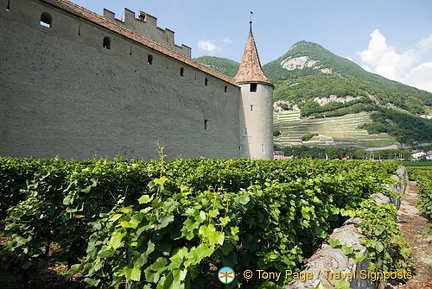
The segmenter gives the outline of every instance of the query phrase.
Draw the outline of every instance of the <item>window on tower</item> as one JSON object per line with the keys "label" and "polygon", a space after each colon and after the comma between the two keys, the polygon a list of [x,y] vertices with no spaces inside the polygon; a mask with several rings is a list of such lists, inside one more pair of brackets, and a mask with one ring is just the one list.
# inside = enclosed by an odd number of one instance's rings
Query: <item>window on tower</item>
{"label": "window on tower", "polygon": [[52,22],[52,16],[46,12],[41,15],[40,24],[41,25],[48,28],[51,28]]}
{"label": "window on tower", "polygon": [[257,84],[255,83],[251,83],[250,86],[250,92],[256,92],[257,90]]}

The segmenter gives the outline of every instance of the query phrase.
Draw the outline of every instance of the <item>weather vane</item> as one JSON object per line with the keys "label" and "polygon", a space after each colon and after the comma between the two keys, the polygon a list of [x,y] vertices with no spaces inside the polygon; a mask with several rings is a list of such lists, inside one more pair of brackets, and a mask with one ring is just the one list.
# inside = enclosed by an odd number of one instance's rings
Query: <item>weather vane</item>
{"label": "weather vane", "polygon": [[251,36],[253,35],[252,32],[252,19],[253,11],[250,11],[250,23],[249,21],[250,25],[250,32],[249,32]]}

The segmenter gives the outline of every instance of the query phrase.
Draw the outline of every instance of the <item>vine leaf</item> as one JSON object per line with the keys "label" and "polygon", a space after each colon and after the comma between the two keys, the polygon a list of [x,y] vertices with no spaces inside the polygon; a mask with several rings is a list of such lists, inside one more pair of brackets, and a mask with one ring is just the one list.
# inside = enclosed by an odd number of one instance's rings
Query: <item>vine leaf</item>
{"label": "vine leaf", "polygon": [[141,275],[141,269],[139,265],[135,263],[134,267],[126,267],[124,271],[126,279],[129,281],[140,281]]}
{"label": "vine leaf", "polygon": [[216,230],[213,224],[212,224],[205,226],[201,226],[199,229],[199,234],[206,238],[208,241],[210,245],[215,245],[217,244],[222,245],[224,241],[225,237],[224,233],[216,231]]}
{"label": "vine leaf", "polygon": [[127,233],[115,232],[114,232],[110,239],[109,244],[113,249],[116,249],[120,247],[121,245],[122,240],[126,234]]}
{"label": "vine leaf", "polygon": [[340,245],[340,240],[334,239],[329,239],[329,241],[328,241],[331,247],[334,248],[335,248]]}
{"label": "vine leaf", "polygon": [[148,195],[142,195],[138,200],[139,204],[145,204],[151,202],[153,200],[153,196],[151,197]]}

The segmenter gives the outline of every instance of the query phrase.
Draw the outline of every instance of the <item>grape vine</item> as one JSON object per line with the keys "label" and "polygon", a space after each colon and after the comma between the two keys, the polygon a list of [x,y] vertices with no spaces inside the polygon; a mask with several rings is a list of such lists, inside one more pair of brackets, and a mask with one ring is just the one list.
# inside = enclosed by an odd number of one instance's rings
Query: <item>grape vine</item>
{"label": "grape vine", "polygon": [[[298,160],[288,162],[239,160],[215,160],[199,159],[165,162],[116,159],[111,161],[105,160],[69,161],[57,159],[47,160],[24,160],[0,158],[1,209],[4,214],[0,224],[4,227],[4,234],[11,238],[0,252],[3,266],[10,266],[9,270],[19,270],[27,279],[31,279],[47,253],[45,249],[55,242],[60,248],[59,259],[70,266],[69,277],[79,272],[85,277],[84,282],[90,287],[116,288],[125,282],[131,282],[134,288],[176,288],[205,287],[208,278],[215,278],[209,271],[209,264],[230,266],[238,272],[248,269],[276,270],[281,271],[298,267],[331,232],[347,218],[341,212],[359,209],[371,194],[389,190],[381,184],[390,182],[390,176],[398,167],[397,163],[349,162]],[[271,286],[261,282],[255,284],[238,275],[237,282],[259,286]]]}

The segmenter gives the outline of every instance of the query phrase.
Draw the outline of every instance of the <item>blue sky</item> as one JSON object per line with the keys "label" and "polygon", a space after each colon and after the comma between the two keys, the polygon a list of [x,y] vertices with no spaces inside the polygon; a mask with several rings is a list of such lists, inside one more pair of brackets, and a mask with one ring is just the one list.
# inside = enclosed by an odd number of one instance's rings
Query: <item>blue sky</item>
{"label": "blue sky", "polygon": [[158,18],[158,27],[175,30],[175,42],[180,45],[184,44],[192,47],[192,57],[210,55],[227,58],[240,62],[249,29],[250,11],[253,11],[253,30],[261,60],[263,65],[280,57],[296,42],[304,40],[319,44],[337,55],[349,58],[366,69],[392,79],[432,92],[432,0],[301,0],[296,1],[270,0],[162,0],[154,1],[132,0],[71,0],[75,3],[99,14],[105,8],[116,13],[116,18],[121,19],[125,7],[136,12],[141,10]]}

